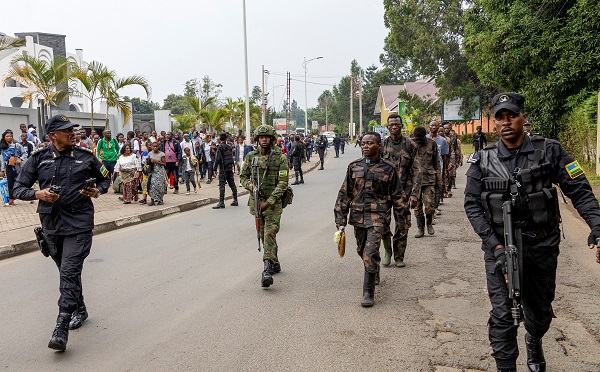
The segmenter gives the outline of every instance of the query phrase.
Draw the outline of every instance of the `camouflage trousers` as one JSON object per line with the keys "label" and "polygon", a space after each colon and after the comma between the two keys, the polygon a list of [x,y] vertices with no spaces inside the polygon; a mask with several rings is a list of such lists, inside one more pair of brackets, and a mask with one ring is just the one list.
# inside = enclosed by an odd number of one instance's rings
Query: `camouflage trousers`
{"label": "camouflage trousers", "polygon": [[417,206],[414,213],[416,217],[422,217],[425,215],[429,215],[434,214],[435,210],[435,185],[428,185],[426,186],[422,186],[421,190],[421,194],[418,201]]}
{"label": "camouflage trousers", "polygon": [[[405,208],[393,208],[395,227],[393,237],[392,246],[394,261],[403,261],[407,245],[407,238],[409,229],[411,226],[411,214],[409,206]],[[391,233],[386,235],[383,239],[389,241],[392,239]]]}
{"label": "camouflage trousers", "polygon": [[357,243],[357,253],[362,259],[364,264],[365,270],[370,273],[375,273],[379,272],[379,266],[381,260],[379,250],[382,238],[382,234],[373,227],[367,228],[358,227],[354,226],[354,232]]}
{"label": "camouflage trousers", "polygon": [[278,262],[278,248],[276,239],[276,235],[279,231],[280,227],[280,221],[282,213],[282,205],[280,200],[277,200],[276,204],[271,206],[261,214],[261,226],[260,224],[261,239],[263,243],[263,260],[269,260],[273,262]]}

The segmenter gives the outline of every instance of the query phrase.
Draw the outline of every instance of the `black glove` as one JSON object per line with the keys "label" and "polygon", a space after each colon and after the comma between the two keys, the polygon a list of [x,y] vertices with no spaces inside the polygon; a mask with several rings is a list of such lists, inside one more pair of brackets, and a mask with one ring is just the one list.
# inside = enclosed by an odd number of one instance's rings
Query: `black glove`
{"label": "black glove", "polygon": [[588,244],[594,244],[598,245],[597,243],[600,238],[600,226],[597,226],[593,227],[590,234],[588,238]]}
{"label": "black glove", "polygon": [[501,270],[502,274],[506,274],[507,270],[506,265],[506,252],[505,248],[498,248],[494,253],[496,260],[493,271],[490,271],[490,275],[496,273],[496,270]]}

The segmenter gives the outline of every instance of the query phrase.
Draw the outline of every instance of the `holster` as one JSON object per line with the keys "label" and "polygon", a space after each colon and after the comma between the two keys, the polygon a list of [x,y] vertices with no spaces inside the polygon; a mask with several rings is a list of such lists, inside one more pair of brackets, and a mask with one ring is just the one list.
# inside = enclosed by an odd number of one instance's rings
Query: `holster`
{"label": "holster", "polygon": [[35,227],[34,231],[38,245],[42,254],[46,257],[51,256],[53,257],[57,255],[58,251],[56,245],[48,235],[44,233],[42,227]]}

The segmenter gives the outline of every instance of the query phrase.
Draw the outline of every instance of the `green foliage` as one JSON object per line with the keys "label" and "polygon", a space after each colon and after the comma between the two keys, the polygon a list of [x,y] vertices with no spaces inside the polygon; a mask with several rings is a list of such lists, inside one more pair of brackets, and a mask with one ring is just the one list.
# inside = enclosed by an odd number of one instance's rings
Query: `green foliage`
{"label": "green foliage", "polygon": [[184,92],[184,96],[189,97],[196,97],[198,96],[199,88],[200,83],[199,83],[198,79],[194,78],[189,80],[185,82]]}
{"label": "green foliage", "polygon": [[210,97],[216,97],[217,101],[221,92],[222,84],[215,83],[207,74],[202,79],[202,84],[200,94],[201,97],[204,101]]}
{"label": "green foliage", "polygon": [[186,112],[189,112],[193,109],[190,105],[182,95],[170,94],[164,99],[164,102],[162,108],[164,110],[171,110],[172,115],[182,115]]}
{"label": "green foliage", "polygon": [[194,127],[194,126],[198,121],[195,114],[187,113],[186,114],[180,115],[176,115],[175,117],[177,121],[177,123],[175,127],[180,130],[184,133],[189,133]]}
{"label": "green foliage", "polygon": [[428,124],[433,119],[439,116],[440,110],[440,104],[439,100],[437,101],[424,100],[417,95],[409,95],[406,91],[402,90],[399,95],[400,99],[406,102],[406,113],[411,119],[415,126],[420,125],[422,126]]}
{"label": "green foliage", "polygon": [[160,110],[160,105],[155,102],[147,100],[143,100],[137,97],[130,98],[125,95],[124,100],[132,103],[132,110],[133,114],[153,114],[155,110]]}
{"label": "green foliage", "polygon": [[253,103],[259,106],[261,105],[262,97],[262,91],[260,87],[258,86],[254,86],[252,90],[251,96],[250,99]]}
{"label": "green foliage", "polygon": [[598,94],[595,92],[589,95],[587,99],[575,108],[563,118],[565,124],[563,130],[558,137],[560,141],[569,153],[584,165],[590,167],[595,164],[596,154],[597,114]]}
{"label": "green foliage", "polygon": [[22,39],[17,39],[7,36],[0,36],[0,52],[6,50],[18,48],[26,45],[26,40]]}

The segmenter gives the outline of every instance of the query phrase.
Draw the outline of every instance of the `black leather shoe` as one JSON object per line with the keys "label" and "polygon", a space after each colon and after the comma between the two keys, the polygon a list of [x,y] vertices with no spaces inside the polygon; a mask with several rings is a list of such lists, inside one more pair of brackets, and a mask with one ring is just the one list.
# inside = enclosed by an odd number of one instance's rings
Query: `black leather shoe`
{"label": "black leather shoe", "polygon": [[71,320],[69,324],[69,329],[74,330],[72,329],[77,329],[81,327],[83,323],[88,317],[87,309],[86,309],[85,305],[77,309],[72,315]]}
{"label": "black leather shoe", "polygon": [[297,179],[292,183],[290,184],[292,185],[298,185],[299,183]]}
{"label": "black leather shoe", "polygon": [[57,322],[50,341],[49,342],[48,347],[52,349],[62,351],[66,350],[66,346],[68,341],[69,325],[71,318],[71,314],[67,313],[59,313],[57,320]]}
{"label": "black leather shoe", "polygon": [[534,337],[526,333],[525,337],[525,341],[527,354],[527,360],[528,370],[531,372],[542,372],[546,371],[546,364],[543,351],[542,344],[542,339]]}
{"label": "black leather shoe", "polygon": [[271,285],[273,284],[272,271],[272,262],[269,260],[264,260],[264,269],[262,275],[261,281],[261,285],[263,288],[267,288]]}
{"label": "black leather shoe", "polygon": [[230,205],[233,206],[237,206],[239,205],[237,199],[235,199],[235,201],[234,199]]}
{"label": "black leather shoe", "polygon": [[223,202],[221,202],[217,203],[214,207],[213,205],[212,209],[220,209],[225,208],[225,206]]}

